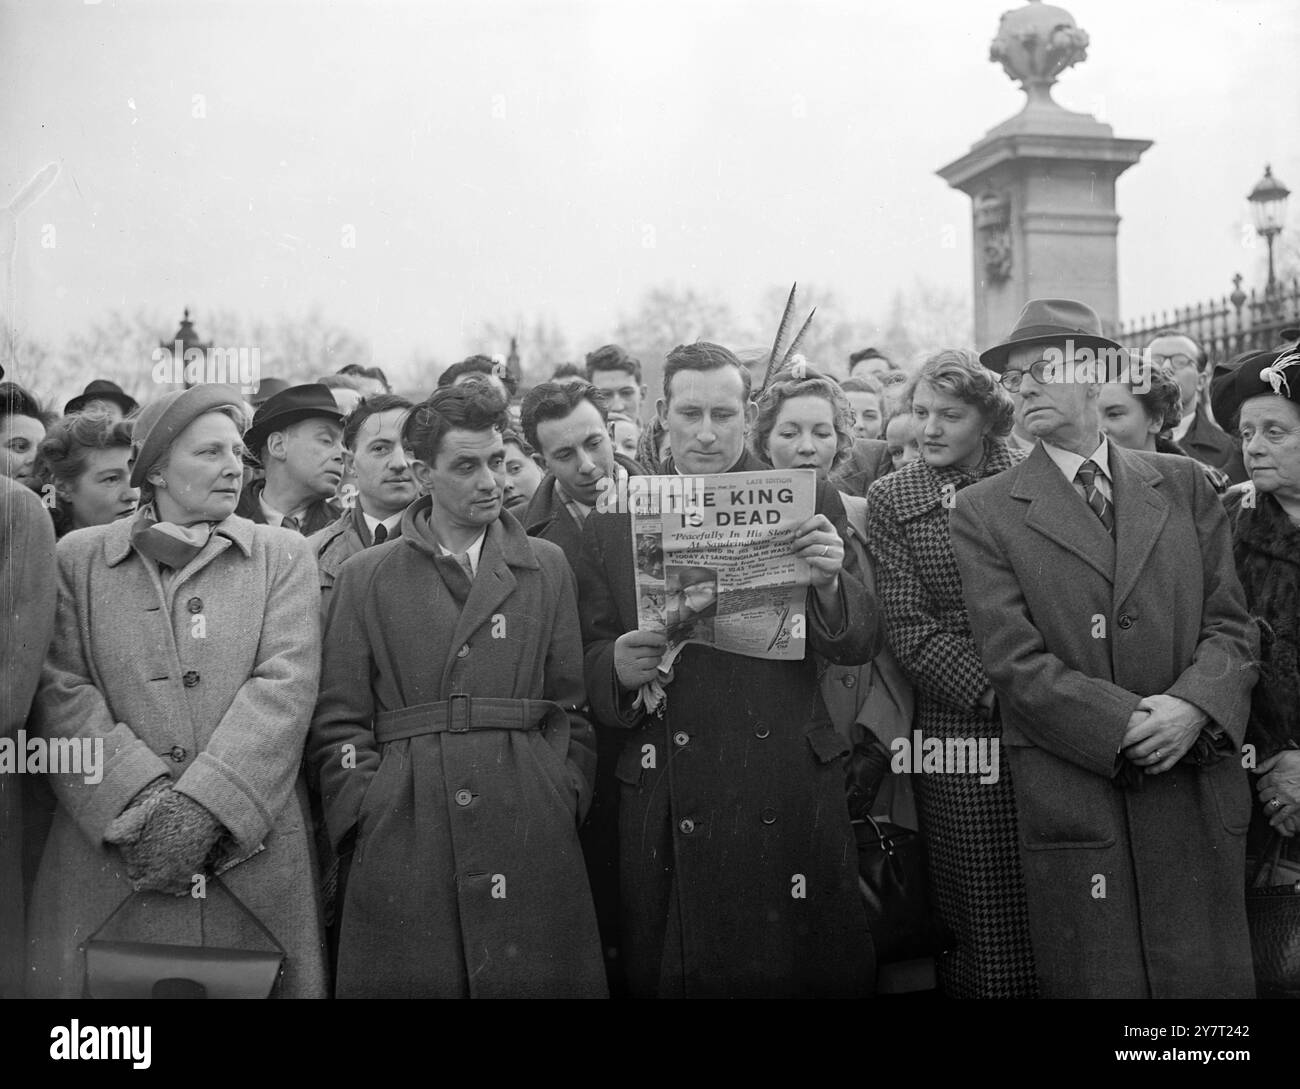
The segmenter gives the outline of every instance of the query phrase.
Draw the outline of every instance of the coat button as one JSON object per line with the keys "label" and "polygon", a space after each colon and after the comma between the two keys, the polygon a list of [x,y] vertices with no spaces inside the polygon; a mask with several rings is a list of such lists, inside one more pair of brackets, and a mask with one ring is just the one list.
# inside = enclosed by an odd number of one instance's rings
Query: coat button
{"label": "coat button", "polygon": [[770,807],[766,807],[761,810],[760,816],[762,823],[769,826],[777,822],[777,814],[776,810]]}
{"label": "coat button", "polygon": [[679,747],[683,747],[687,745],[690,739],[689,735],[685,732],[679,731],[673,735],[674,744]]}
{"label": "coat button", "polygon": [[851,689],[855,687],[857,678],[852,674],[845,674],[842,678],[842,683],[844,687]]}
{"label": "coat button", "polygon": [[200,674],[196,671],[191,670],[184,673],[182,677],[182,682],[185,687],[190,688],[197,686],[200,681]]}
{"label": "coat button", "polygon": [[168,754],[173,761],[179,763],[184,762],[187,755],[187,750],[180,746],[174,746],[169,750]]}
{"label": "coat button", "polygon": [[472,795],[470,791],[462,788],[455,793],[454,797],[457,804],[461,806],[468,806],[472,800]]}
{"label": "coat button", "polygon": [[195,614],[202,612],[203,608],[203,604],[202,599],[196,596],[189,599],[187,603],[187,608],[190,613]]}
{"label": "coat button", "polygon": [[771,732],[769,727],[762,723],[757,723],[754,733],[756,738],[761,739],[767,739],[770,735]]}
{"label": "coat button", "polygon": [[691,834],[695,829],[695,822],[687,817],[679,822],[679,830],[684,834]]}
{"label": "coat button", "polygon": [[1133,627],[1134,621],[1134,617],[1126,613],[1119,616],[1118,621],[1118,626],[1125,631]]}
{"label": "coat button", "polygon": [[457,652],[457,657],[463,659],[469,654],[470,648],[468,644],[464,644]]}

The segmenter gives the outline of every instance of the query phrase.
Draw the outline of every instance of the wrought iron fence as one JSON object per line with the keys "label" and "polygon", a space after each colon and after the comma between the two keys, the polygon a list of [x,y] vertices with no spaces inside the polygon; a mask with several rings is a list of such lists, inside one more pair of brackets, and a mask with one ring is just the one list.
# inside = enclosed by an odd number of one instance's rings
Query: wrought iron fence
{"label": "wrought iron fence", "polygon": [[1197,341],[1208,354],[1211,365],[1230,359],[1241,352],[1270,348],[1281,344],[1281,332],[1284,328],[1300,326],[1300,279],[1277,282],[1272,292],[1241,291],[1242,275],[1233,277],[1234,291],[1220,299],[1163,312],[1122,324],[1118,340],[1130,349],[1140,350],[1161,331],[1173,328],[1185,333]]}

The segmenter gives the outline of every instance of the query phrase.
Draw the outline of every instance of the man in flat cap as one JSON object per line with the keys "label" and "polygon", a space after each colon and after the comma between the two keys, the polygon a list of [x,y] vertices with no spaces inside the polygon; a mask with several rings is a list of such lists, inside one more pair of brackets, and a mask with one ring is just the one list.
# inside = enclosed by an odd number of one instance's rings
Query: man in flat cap
{"label": "man in flat cap", "polygon": [[995,692],[1013,773],[1034,956],[1044,997],[1251,997],[1255,991],[1243,896],[1244,836],[1251,809],[1240,751],[1255,673],[1257,638],[1235,570],[1224,511],[1200,466],[1186,457],[1125,450],[1100,435],[1097,385],[1123,358],[1090,308],[1072,300],[1042,299],[1028,302],[1008,339],[980,356],[1014,397],[1018,419],[1036,441],[1030,455],[1018,465],[956,493],[950,527],[975,640]]}
{"label": "man in flat cap", "polygon": [[310,536],[338,519],[342,510],[332,499],[343,475],[343,413],[330,390],[318,383],[291,387],[269,398],[258,409],[244,439],[245,446],[265,470],[265,479],[248,484],[243,490],[236,513],[255,522],[288,528]]}

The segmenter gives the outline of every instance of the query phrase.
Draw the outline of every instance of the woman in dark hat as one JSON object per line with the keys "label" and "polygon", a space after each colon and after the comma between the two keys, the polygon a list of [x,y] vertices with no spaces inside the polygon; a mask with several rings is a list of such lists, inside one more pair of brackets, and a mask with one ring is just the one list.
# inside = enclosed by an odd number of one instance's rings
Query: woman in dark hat
{"label": "woman in dark hat", "polygon": [[64,414],[69,415],[92,410],[99,410],[120,419],[127,417],[136,412],[139,406],[135,400],[130,397],[114,382],[103,379],[96,379],[87,384],[82,394],[72,399],[66,404]]}
{"label": "woman in dark hat", "polygon": [[244,408],[227,386],[199,385],[145,406],[136,424],[131,483],[143,491],[138,515],[67,535],[58,546],[60,590],[54,642],[42,676],[36,715],[38,735],[78,743],[100,754],[89,774],[49,774],[59,804],[38,874],[30,912],[30,993],[73,998],[81,993],[84,967],[81,945],[113,915],[113,938],[154,943],[267,951],[269,942],[252,917],[215,886],[214,875],[270,932],[286,954],[283,996],[324,996],[326,984],[318,905],[302,795],[296,787],[303,743],[317,688],[320,644],[316,570],[305,538],[235,516],[242,471]]}
{"label": "woman in dark hat", "polygon": [[51,513],[58,539],[71,530],[107,523],[134,514],[140,491],[131,484],[129,464],[132,439],[132,424],[95,409],[63,417],[52,425],[39,447],[35,469],[36,486],[43,491],[48,489],[54,498]]}
{"label": "woman in dark hat", "polygon": [[1266,847],[1273,829],[1283,835],[1283,860],[1288,863],[1292,881],[1300,877],[1300,725],[1300,350],[1294,348],[1247,353],[1220,370],[1211,385],[1214,416],[1239,436],[1250,483],[1233,489],[1224,499],[1233,535],[1234,557],[1250,610],[1261,631],[1261,678],[1254,689],[1245,742],[1255,748],[1258,799],[1247,844],[1254,854]]}

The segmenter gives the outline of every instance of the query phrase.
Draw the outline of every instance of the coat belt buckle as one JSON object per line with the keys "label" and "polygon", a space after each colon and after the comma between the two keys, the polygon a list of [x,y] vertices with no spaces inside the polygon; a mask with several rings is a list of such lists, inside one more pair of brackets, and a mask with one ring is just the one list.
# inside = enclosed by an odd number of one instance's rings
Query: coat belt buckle
{"label": "coat belt buckle", "polygon": [[470,695],[462,693],[453,693],[448,697],[447,720],[447,731],[453,733],[462,733],[470,731]]}

